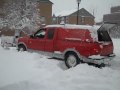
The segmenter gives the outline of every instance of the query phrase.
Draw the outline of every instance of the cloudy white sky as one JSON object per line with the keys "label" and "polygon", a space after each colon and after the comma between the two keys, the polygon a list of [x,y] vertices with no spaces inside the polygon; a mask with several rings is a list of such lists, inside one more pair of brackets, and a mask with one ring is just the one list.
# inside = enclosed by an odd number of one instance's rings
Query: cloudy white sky
{"label": "cloudy white sky", "polygon": [[[98,21],[102,21],[103,17],[103,14],[109,14],[110,12],[110,7],[114,6],[118,6],[119,5],[120,7],[120,0],[81,0],[80,7],[80,8],[84,8],[90,12],[93,13],[94,10],[94,15],[96,18],[95,19],[98,23]],[[67,10],[76,9],[77,7],[77,5],[76,0],[49,0],[52,1],[54,3],[53,6],[53,13],[57,13],[63,11],[63,10]]]}

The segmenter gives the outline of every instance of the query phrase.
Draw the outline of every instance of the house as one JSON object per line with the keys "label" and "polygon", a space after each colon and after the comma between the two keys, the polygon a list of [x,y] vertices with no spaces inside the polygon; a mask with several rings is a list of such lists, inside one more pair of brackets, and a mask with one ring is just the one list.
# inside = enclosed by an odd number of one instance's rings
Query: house
{"label": "house", "polygon": [[117,7],[112,7],[111,9],[111,13],[109,14],[104,15],[103,17],[103,21],[106,22],[117,23],[120,27],[120,6],[115,6]]}
{"label": "house", "polygon": [[[57,12],[54,16],[53,14],[53,24],[59,24],[63,22],[67,24],[76,24],[77,22],[77,16],[78,10],[74,9],[76,10],[65,11],[58,13]],[[94,21],[95,18],[92,14],[85,9],[83,8],[82,7],[79,11],[79,15],[78,18],[79,16],[78,20],[78,24],[83,25],[94,25],[95,23],[95,19]]]}
{"label": "house", "polygon": [[49,0],[41,0],[37,1],[39,2],[38,8],[40,9],[41,23],[47,25],[52,23],[52,5],[53,3]]}
{"label": "house", "polygon": [[116,38],[120,38],[120,6],[116,6],[111,8],[111,13],[109,14],[105,14],[103,17],[103,22],[116,23],[117,25],[111,29],[110,28],[109,32],[111,36],[112,37]]}

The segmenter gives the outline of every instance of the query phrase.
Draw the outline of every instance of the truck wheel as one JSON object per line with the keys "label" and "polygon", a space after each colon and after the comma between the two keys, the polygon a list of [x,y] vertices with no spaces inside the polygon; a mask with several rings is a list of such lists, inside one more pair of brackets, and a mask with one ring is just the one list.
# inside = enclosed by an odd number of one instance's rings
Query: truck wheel
{"label": "truck wheel", "polygon": [[18,47],[18,51],[26,51],[26,47],[23,45],[19,45]]}
{"label": "truck wheel", "polygon": [[66,54],[65,57],[65,63],[68,68],[74,67],[81,62],[80,61],[80,60],[77,54],[73,52],[70,52]]}

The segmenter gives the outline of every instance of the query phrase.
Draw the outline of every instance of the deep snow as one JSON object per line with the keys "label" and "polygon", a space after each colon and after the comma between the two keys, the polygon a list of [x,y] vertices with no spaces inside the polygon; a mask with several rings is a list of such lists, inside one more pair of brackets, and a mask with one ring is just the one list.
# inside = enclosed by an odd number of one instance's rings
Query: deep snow
{"label": "deep snow", "polygon": [[115,52],[116,56],[112,62],[110,67],[106,67],[102,69],[97,68],[86,64],[81,64],[73,68],[69,69],[66,68],[63,61],[59,61],[54,59],[48,59],[48,57],[36,53],[22,52],[18,52],[14,49],[16,48],[10,48],[10,50],[7,50],[3,49],[0,45],[0,90],[120,90],[120,39],[113,39],[115,48]]}

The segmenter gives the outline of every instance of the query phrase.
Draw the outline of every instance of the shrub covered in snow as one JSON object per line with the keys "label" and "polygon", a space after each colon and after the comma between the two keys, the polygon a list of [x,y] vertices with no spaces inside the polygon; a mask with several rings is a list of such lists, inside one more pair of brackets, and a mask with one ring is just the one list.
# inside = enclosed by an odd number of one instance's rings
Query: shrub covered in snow
{"label": "shrub covered in snow", "polygon": [[5,0],[1,10],[3,11],[1,12],[5,15],[2,17],[0,17],[1,18],[0,21],[1,21],[0,24],[1,22],[0,26],[1,28],[6,27],[13,29],[17,30],[15,29],[17,29],[21,30],[26,27],[30,30],[34,30],[38,28],[39,28],[40,24],[39,26],[40,22],[40,15],[38,7],[37,9],[38,2],[37,4],[37,0]]}

